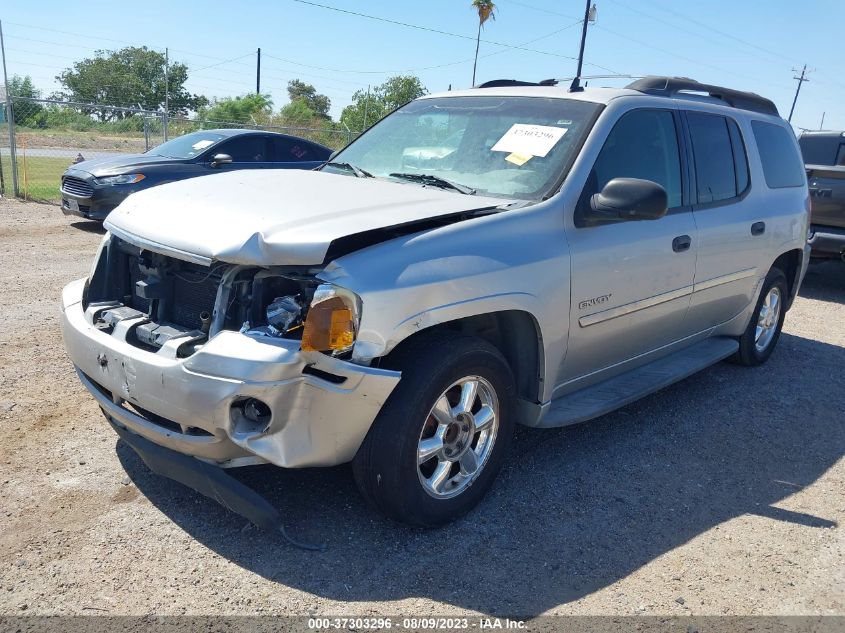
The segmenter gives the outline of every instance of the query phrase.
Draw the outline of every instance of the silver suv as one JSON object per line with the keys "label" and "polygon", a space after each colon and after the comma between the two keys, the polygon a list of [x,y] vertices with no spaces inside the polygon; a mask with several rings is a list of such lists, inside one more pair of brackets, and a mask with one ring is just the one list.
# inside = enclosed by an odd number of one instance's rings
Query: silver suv
{"label": "silver suv", "polygon": [[317,171],[237,171],[161,186],[132,195],[108,217],[106,234],[89,277],[67,285],[62,296],[62,327],[68,354],[111,425],[154,471],[187,484],[266,527],[278,523],[276,510],[222,469],[265,462],[289,469],[350,463],[364,497],[388,516],[414,525],[438,526],[471,509],[489,488],[502,463],[516,423],[534,427],[560,427],[593,419],[726,358],[747,366],[763,364],[776,346],[785,315],[800,286],[808,261],[808,188],[796,138],[771,102],[756,95],[674,78],[648,77],[621,89],[566,90],[549,82],[497,81],[475,89],[428,96],[407,104],[377,124]]}

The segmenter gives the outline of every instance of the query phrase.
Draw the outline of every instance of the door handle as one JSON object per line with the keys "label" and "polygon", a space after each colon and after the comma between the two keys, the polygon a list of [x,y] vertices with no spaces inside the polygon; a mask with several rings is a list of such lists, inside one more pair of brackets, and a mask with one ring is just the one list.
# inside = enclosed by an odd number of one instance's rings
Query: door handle
{"label": "door handle", "polygon": [[672,242],[672,248],[674,252],[683,252],[689,250],[692,241],[690,235],[680,235],[682,236],[675,237]]}
{"label": "door handle", "polygon": [[751,225],[751,235],[756,236],[762,235],[765,231],[765,222],[760,221],[755,223]]}

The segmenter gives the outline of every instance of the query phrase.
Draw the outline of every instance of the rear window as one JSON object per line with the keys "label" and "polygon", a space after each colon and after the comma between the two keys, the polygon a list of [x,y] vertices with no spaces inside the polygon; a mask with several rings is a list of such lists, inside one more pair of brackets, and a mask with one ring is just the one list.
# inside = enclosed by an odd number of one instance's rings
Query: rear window
{"label": "rear window", "polygon": [[834,138],[829,135],[804,135],[799,138],[799,143],[805,164],[824,165],[834,165],[839,145],[838,139]]}
{"label": "rear window", "polygon": [[796,150],[792,133],[785,128],[777,125],[761,121],[752,121],[752,127],[760,156],[766,182],[770,188],[800,187],[806,183],[806,176],[803,163],[799,154]]}

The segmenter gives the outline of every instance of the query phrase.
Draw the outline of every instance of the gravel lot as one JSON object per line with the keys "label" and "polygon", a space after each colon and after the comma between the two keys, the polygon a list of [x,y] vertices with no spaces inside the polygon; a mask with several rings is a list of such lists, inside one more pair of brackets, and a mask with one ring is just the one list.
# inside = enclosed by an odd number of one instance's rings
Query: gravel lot
{"label": "gravel lot", "polygon": [[101,233],[96,224],[65,219],[56,207],[0,200],[0,542],[0,614],[309,614],[386,615],[475,613],[529,617],[541,614],[845,614],[845,380],[845,265],[834,263],[813,265],[788,320],[778,349],[765,367],[749,370],[724,363],[590,424],[559,430],[519,430],[508,462],[490,496],[467,518],[439,531],[415,531],[390,523],[364,507],[347,468],[296,471],[257,466],[239,475],[282,509],[292,535],[328,544],[324,554],[294,550],[276,535],[265,534],[192,491],[155,476],[114,435],[78,381],[63,351],[58,324],[58,295],[63,284],[86,274]]}

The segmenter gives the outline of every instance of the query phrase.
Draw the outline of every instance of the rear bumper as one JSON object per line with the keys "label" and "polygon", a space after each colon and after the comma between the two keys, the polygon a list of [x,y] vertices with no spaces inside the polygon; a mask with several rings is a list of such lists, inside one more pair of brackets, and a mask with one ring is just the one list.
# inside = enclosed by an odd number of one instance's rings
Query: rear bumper
{"label": "rear bumper", "polygon": [[845,257],[845,229],[832,227],[813,225],[811,229],[812,234],[808,241],[812,251],[812,256],[816,257],[841,258]]}
{"label": "rear bumper", "polygon": [[[121,321],[110,334],[93,326],[93,309],[83,310],[81,300],[83,279],[68,285],[63,291],[61,325],[67,352],[84,384],[111,420],[139,436],[166,448],[227,467],[266,462],[285,467],[330,466],[351,461],[380,409],[398,382],[400,373],[357,365],[317,353],[301,353],[297,341],[254,337],[232,331],[222,331],[189,358],[177,358],[178,338],[154,353],[127,343],[127,334],[144,319]],[[233,404],[245,398],[258,398],[271,408],[271,421],[261,428],[245,418]],[[327,379],[303,371],[308,367],[319,370]]]}

